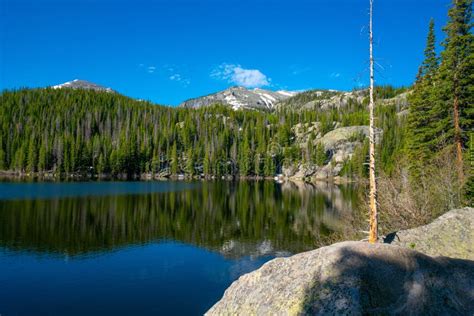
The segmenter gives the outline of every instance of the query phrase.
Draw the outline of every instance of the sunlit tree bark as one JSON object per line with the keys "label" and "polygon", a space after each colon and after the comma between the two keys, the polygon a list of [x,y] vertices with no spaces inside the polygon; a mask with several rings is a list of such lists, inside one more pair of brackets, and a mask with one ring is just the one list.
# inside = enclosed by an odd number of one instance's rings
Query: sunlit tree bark
{"label": "sunlit tree bark", "polygon": [[370,206],[369,221],[370,228],[369,233],[369,243],[375,243],[378,239],[378,225],[377,202],[377,190],[375,172],[375,138],[374,115],[374,109],[375,105],[374,98],[374,69],[373,46],[373,0],[370,0],[370,15],[369,30],[370,64],[370,93],[369,114],[370,118],[369,135],[369,180],[370,184],[369,201]]}

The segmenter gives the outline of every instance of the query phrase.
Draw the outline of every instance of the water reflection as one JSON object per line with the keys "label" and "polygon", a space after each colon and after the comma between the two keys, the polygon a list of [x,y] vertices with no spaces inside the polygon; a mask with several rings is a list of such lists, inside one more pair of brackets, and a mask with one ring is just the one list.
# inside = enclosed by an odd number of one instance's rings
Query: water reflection
{"label": "water reflection", "polygon": [[[249,256],[283,255],[315,248],[321,244],[323,237],[342,230],[356,202],[356,191],[350,187],[338,187],[324,184],[318,185],[287,183],[281,185],[268,181],[256,182],[204,182],[175,187],[176,183],[168,182],[170,190],[144,190],[144,184],[139,181],[119,184],[119,193],[110,189],[110,183],[94,184],[93,195],[87,184],[75,185],[76,196],[72,196],[69,186],[66,195],[50,195],[22,198],[19,187],[10,187],[10,197],[16,195],[16,199],[0,199],[0,245],[7,249],[72,256],[103,252],[127,245],[148,243],[152,241],[173,240],[209,249],[230,258]],[[34,186],[43,184],[30,184],[35,192]]]}
{"label": "water reflection", "polygon": [[154,182],[150,181],[136,182],[122,182],[112,181],[110,182],[0,182],[0,200],[35,199],[46,199],[72,197],[92,196],[144,194],[162,192],[169,192],[188,189],[198,185],[194,182],[176,182],[170,181]]}
{"label": "water reflection", "polygon": [[350,187],[338,187],[322,184],[317,186],[300,183],[286,183],[282,185],[267,181],[263,182],[175,182],[153,183],[132,182],[112,183],[63,183],[0,184],[1,189],[7,188],[8,192],[0,200],[0,313],[7,315],[158,315],[201,315],[219,299],[230,284],[242,274],[255,270],[272,258],[314,248],[320,245],[328,235],[344,231],[356,200],[356,191]]}

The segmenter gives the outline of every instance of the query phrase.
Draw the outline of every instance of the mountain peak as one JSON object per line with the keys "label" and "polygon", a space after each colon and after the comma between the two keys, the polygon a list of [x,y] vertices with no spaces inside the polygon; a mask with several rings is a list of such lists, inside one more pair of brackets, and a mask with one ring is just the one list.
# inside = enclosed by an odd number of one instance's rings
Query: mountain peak
{"label": "mountain peak", "polygon": [[204,106],[209,106],[215,104],[220,104],[227,105],[236,110],[244,108],[251,109],[255,109],[270,110],[274,109],[277,103],[297,94],[297,92],[287,91],[275,91],[258,88],[250,89],[240,86],[233,86],[222,91],[202,97],[190,99],[182,103],[180,106],[185,107],[196,108]]}
{"label": "mountain peak", "polygon": [[70,81],[57,85],[51,86],[51,88],[56,89],[66,88],[79,89],[92,90],[99,91],[114,92],[111,88],[105,87],[85,80],[75,79],[71,81]]}

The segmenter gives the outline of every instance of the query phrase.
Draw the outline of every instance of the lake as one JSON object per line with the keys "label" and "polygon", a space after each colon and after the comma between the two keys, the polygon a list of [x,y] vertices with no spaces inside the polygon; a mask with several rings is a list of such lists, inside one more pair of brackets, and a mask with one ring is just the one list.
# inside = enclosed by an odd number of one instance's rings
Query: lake
{"label": "lake", "polygon": [[0,182],[0,315],[158,315],[201,315],[221,298],[226,288],[241,275],[254,270],[271,259],[317,248],[334,233],[344,232],[357,200],[357,193],[353,187],[322,184],[315,185],[288,183],[279,184],[271,181],[247,182],[208,181],[184,182]]}

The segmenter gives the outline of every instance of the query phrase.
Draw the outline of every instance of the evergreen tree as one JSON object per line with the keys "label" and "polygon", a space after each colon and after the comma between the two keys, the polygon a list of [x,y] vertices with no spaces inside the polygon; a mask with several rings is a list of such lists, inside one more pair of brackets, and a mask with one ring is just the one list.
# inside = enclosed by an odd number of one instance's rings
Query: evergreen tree
{"label": "evergreen tree", "polygon": [[113,175],[117,175],[123,172],[122,167],[120,162],[120,158],[119,154],[117,150],[114,149],[111,151],[110,158],[111,171]]}
{"label": "evergreen tree", "polygon": [[436,72],[438,68],[438,57],[436,53],[436,43],[435,28],[435,24],[434,19],[430,19],[429,28],[426,46],[424,53],[425,58],[421,66],[421,72],[420,74],[421,78],[432,77]]}
{"label": "evergreen tree", "polygon": [[318,143],[316,147],[315,156],[314,160],[317,166],[322,166],[326,163],[327,157],[326,151],[323,144],[322,143]]}
{"label": "evergreen tree", "polygon": [[30,172],[34,172],[36,171],[37,163],[37,158],[36,141],[33,137],[32,139],[31,137],[28,149],[27,166],[27,171]]}
{"label": "evergreen tree", "polygon": [[4,150],[0,147],[0,170],[6,170],[5,155],[5,154]]}
{"label": "evergreen tree", "polygon": [[441,62],[438,73],[436,85],[436,101],[431,113],[433,119],[431,141],[434,149],[438,151],[447,146],[452,145],[456,151],[458,175],[461,183],[464,179],[463,151],[466,147],[468,139],[467,132],[474,130],[474,95],[473,91],[474,81],[474,38],[471,30],[472,0],[453,0],[453,5],[448,14],[449,18],[448,22],[444,29],[447,36],[443,44],[444,50],[441,55]]}
{"label": "evergreen tree", "polygon": [[206,148],[205,153],[203,164],[203,171],[205,176],[207,176],[211,175],[211,170],[210,165],[211,167],[210,159],[210,155],[209,150],[210,149]]}
{"label": "evergreen tree", "polygon": [[262,172],[261,165],[262,167],[262,155],[259,153],[257,153],[254,157],[254,173],[256,176],[260,176]]}
{"label": "evergreen tree", "polygon": [[242,176],[246,176],[250,175],[251,169],[251,160],[252,162],[251,156],[251,152],[249,143],[247,139],[248,138],[245,138],[242,143],[240,151],[239,167],[240,175]]}
{"label": "evergreen tree", "polygon": [[18,148],[15,154],[14,160],[15,168],[16,171],[23,172],[25,168],[25,151],[23,146]]}
{"label": "evergreen tree", "polygon": [[106,167],[105,160],[102,154],[100,154],[96,165],[96,170],[98,174],[101,174],[105,172]]}
{"label": "evergreen tree", "polygon": [[190,147],[187,152],[186,159],[186,170],[188,174],[192,176],[195,172],[194,167],[194,159],[192,147]]}
{"label": "evergreen tree", "polygon": [[273,158],[271,155],[267,154],[265,158],[264,173],[267,176],[271,176],[275,175],[276,172]]}
{"label": "evergreen tree", "polygon": [[411,174],[415,179],[422,173],[423,167],[432,156],[432,151],[429,145],[432,131],[431,127],[432,121],[431,108],[435,97],[434,90],[436,85],[434,80],[438,67],[438,60],[435,49],[436,43],[434,25],[434,19],[430,23],[426,46],[424,53],[425,57],[420,68],[416,83],[412,94],[409,99],[410,103],[408,118],[408,128],[409,134],[407,143]]}
{"label": "evergreen tree", "polygon": [[171,150],[171,155],[170,170],[171,174],[175,175],[178,174],[179,170],[179,164],[177,151],[177,147],[176,143],[174,143]]}
{"label": "evergreen tree", "polygon": [[48,169],[47,157],[46,148],[45,144],[41,144],[39,151],[38,164],[38,171],[44,171]]}

